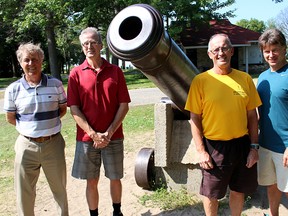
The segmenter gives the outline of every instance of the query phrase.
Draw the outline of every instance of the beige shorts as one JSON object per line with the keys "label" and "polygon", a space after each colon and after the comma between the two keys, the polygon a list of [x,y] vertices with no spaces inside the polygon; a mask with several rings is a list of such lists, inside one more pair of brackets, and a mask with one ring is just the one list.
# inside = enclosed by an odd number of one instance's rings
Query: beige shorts
{"label": "beige shorts", "polygon": [[259,185],[268,186],[268,185],[272,185],[276,183],[279,190],[283,192],[288,192],[288,168],[283,166],[283,154],[274,152],[269,150],[262,147],[261,146],[258,152],[259,153],[258,172],[258,181]]}

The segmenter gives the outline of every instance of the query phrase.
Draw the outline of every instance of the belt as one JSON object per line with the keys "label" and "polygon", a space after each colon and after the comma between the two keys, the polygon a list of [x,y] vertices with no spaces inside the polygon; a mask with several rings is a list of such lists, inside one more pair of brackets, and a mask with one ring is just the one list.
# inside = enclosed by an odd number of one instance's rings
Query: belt
{"label": "belt", "polygon": [[33,141],[35,142],[42,143],[46,141],[50,140],[54,137],[60,133],[59,131],[58,133],[48,136],[44,136],[35,138],[26,136],[23,136],[28,139],[30,140],[28,141]]}

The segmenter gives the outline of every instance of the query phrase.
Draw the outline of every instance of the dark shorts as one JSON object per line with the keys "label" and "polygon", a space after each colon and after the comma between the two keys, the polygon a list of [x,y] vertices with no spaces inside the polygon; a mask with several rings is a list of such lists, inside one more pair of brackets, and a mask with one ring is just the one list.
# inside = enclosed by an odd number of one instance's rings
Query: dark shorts
{"label": "dark shorts", "polygon": [[123,139],[117,140],[111,140],[108,146],[102,149],[95,149],[92,142],[88,142],[76,141],[76,147],[74,161],[72,171],[72,176],[76,178],[83,179],[92,179],[100,177],[100,169],[102,161],[104,166],[105,176],[112,180],[119,179],[123,178],[123,161],[124,157],[123,146]]}
{"label": "dark shorts", "polygon": [[205,146],[207,151],[211,155],[214,166],[214,168],[210,170],[206,170],[202,169],[203,176],[201,185],[200,190],[200,194],[205,196],[209,198],[213,198],[220,199],[224,197],[226,193],[228,185],[231,190],[238,192],[247,194],[251,194],[256,191],[258,185],[257,180],[257,166],[255,163],[253,167],[249,168],[246,167],[247,157],[250,151],[250,141],[249,136],[245,136],[227,141],[216,141],[204,139]]}

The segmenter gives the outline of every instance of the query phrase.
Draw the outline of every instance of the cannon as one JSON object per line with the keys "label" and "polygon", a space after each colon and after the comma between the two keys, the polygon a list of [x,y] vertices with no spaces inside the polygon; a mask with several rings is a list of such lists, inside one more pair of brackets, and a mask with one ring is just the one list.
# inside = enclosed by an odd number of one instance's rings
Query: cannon
{"label": "cannon", "polygon": [[161,14],[155,9],[149,5],[143,4],[136,4],[127,7],[118,13],[114,18],[110,24],[107,35],[107,44],[112,54],[122,60],[129,61],[137,68],[165,94],[169,97],[179,110],[188,115],[187,111],[184,110],[187,96],[191,82],[194,76],[200,72],[198,70],[194,65],[180,48],[169,35],[165,30]]}
{"label": "cannon", "polygon": [[[162,16],[157,10],[150,6],[145,4],[136,4],[127,7],[118,13],[111,22],[107,34],[107,44],[109,49],[113,55],[122,60],[129,61],[145,75],[150,80],[166,95],[172,101],[171,105],[174,111],[176,110],[189,120],[189,113],[184,109],[191,82],[195,75],[199,73],[198,69],[194,65],[176,43],[172,40],[167,31],[165,31]],[[135,168],[135,177],[137,185],[144,188],[151,188],[153,183],[154,173],[154,162],[157,163],[157,158],[162,157],[162,153],[166,158],[171,141],[164,144],[162,141],[161,146],[167,146],[165,151],[162,147],[159,147],[154,159],[154,149],[148,148],[141,149],[137,156]],[[168,126],[169,129],[164,132],[160,131],[160,137],[170,133],[173,130]],[[185,136],[190,144],[191,139],[191,135]],[[164,163],[158,162],[161,166]],[[163,166],[168,166],[165,162]]]}

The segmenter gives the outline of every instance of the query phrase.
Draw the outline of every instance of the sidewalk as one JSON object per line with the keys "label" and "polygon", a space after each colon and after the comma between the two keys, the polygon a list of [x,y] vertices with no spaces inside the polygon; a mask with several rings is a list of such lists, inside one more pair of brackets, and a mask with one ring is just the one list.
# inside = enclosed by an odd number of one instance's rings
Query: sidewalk
{"label": "sidewalk", "polygon": [[146,88],[142,89],[128,90],[131,98],[131,103],[128,105],[133,106],[137,106],[141,105],[154,104],[160,102],[161,98],[167,96],[158,88]]}

